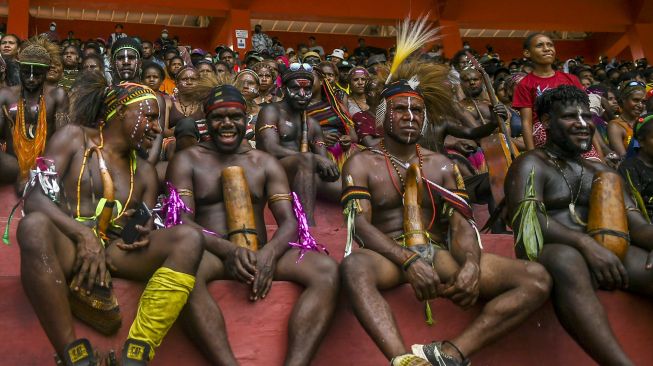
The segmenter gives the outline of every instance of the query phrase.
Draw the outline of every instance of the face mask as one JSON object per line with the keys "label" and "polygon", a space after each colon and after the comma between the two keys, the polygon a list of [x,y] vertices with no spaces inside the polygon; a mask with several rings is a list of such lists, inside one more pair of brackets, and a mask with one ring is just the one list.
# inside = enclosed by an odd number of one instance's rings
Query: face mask
{"label": "face mask", "polygon": [[56,29],[56,27],[54,26],[50,26],[49,30],[50,28],[50,31],[55,31]]}
{"label": "face mask", "polygon": [[161,36],[163,39],[167,39],[168,38],[168,34],[166,33],[162,33]]}

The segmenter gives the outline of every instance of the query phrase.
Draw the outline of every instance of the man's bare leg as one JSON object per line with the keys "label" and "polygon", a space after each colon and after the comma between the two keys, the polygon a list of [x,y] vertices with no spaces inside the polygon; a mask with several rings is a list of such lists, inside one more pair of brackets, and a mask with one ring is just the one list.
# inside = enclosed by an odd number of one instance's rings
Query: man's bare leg
{"label": "man's bare leg", "polygon": [[[34,212],[21,219],[18,229],[18,240],[21,250],[21,275],[23,286],[44,329],[55,350],[61,357],[67,344],[76,340],[68,298],[68,280],[71,276],[75,257],[75,244],[69,239],[43,214]],[[153,231],[150,235],[151,245],[134,252],[123,251],[113,245],[108,248],[106,253],[118,271],[112,272],[114,277],[118,277],[142,281],[148,280],[157,268],[164,266],[175,271],[194,275],[203,249],[201,235],[195,229],[180,226],[162,231]]]}
{"label": "man's bare leg", "polygon": [[344,259],[340,267],[344,285],[356,316],[363,327],[386,357],[390,359],[396,356],[408,353],[389,305],[379,291],[393,288],[405,282],[400,268],[381,255],[371,250],[361,249],[354,252]]}
{"label": "man's bare leg", "polygon": [[294,306],[290,317],[288,329],[288,349],[285,362],[285,366],[308,365],[316,352],[321,341],[324,336],[333,317],[338,299],[339,283],[338,265],[334,260],[323,254],[308,251],[299,263],[296,263],[299,255],[299,249],[290,249],[278,260],[274,280],[289,281],[305,286],[304,290]]}
{"label": "man's bare leg", "polygon": [[650,297],[653,297],[653,270],[648,270],[645,268],[647,259],[649,252],[639,247],[630,245],[624,263],[624,265],[628,273],[629,279],[629,287],[625,290]]}
{"label": "man's bare leg", "polygon": [[229,344],[224,320],[221,311],[209,292],[207,286],[210,281],[224,278],[224,267],[220,259],[211,253],[205,251],[197,273],[195,286],[184,309],[181,314],[181,320],[187,334],[198,346],[212,364],[224,366],[238,364]]}
{"label": "man's bare leg", "polygon": [[314,214],[316,195],[316,187],[315,160],[312,153],[302,153],[286,157],[280,160],[280,162],[284,168],[291,186],[292,191],[296,192],[299,196],[306,214],[309,225],[315,226]]}
{"label": "man's bare leg", "polygon": [[633,365],[618,343],[610,326],[605,312],[596,295],[590,272],[583,256],[579,251],[567,245],[547,244],[540,255],[539,260],[548,270],[554,282],[552,300],[559,320],[566,330],[593,359],[602,365]]}
{"label": "man's bare leg", "polygon": [[0,151],[0,185],[13,184],[18,180],[19,172],[19,168],[18,163],[16,158],[4,152]]}
{"label": "man's bare leg", "polygon": [[[544,267],[535,263],[520,260],[518,261],[487,253],[483,253],[480,264],[480,270],[481,276],[479,285],[480,299],[487,300],[481,312],[465,330],[451,341],[465,356],[469,356],[490,343],[495,341],[521,323],[533,312],[539,308],[548,298],[551,286],[551,280]],[[453,262],[450,252],[438,250],[436,262],[440,262],[448,256]],[[459,357],[458,352],[445,343],[442,350],[449,355]],[[441,273],[441,280],[446,281],[451,274]],[[442,267],[435,263],[439,274]]]}
{"label": "man's bare leg", "polygon": [[70,278],[75,258],[75,244],[67,237],[43,214],[37,212],[26,215],[19,223],[17,234],[21,255],[21,279],[24,290],[32,305],[47,336],[58,355],[62,356],[67,345],[76,339],[68,297],[69,293],[68,278]]}

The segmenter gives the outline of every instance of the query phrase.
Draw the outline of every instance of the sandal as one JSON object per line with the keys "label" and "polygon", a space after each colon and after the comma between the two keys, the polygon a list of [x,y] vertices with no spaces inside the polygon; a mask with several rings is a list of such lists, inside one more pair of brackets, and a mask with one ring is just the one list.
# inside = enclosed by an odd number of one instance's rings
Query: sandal
{"label": "sandal", "polygon": [[431,363],[424,359],[417,356],[413,354],[405,354],[393,358],[391,361],[391,366],[431,366]]}
{"label": "sandal", "polygon": [[63,360],[55,354],[55,361],[57,366],[61,365],[64,366],[97,366],[97,359],[96,355],[87,339],[81,338],[67,345],[64,351],[64,356]]}
{"label": "sandal", "polygon": [[[414,354],[429,361],[434,366],[471,366],[471,363],[454,344],[448,341],[444,341],[440,342],[435,342],[425,345],[414,344],[411,348]],[[442,347],[445,343],[456,350],[460,356],[461,361],[447,354],[442,352]]]}
{"label": "sandal", "polygon": [[149,344],[140,340],[132,339],[127,339],[123,348],[122,355],[122,366],[146,366],[150,358],[151,348]]}

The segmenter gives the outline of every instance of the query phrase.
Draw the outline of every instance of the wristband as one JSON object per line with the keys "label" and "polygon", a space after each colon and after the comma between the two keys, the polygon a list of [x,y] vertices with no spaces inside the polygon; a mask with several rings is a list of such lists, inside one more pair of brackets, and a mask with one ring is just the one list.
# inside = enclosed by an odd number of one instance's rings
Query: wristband
{"label": "wristband", "polygon": [[415,253],[412,255],[402,263],[402,269],[405,271],[407,271],[411,265],[419,259],[420,259],[420,255],[417,253]]}

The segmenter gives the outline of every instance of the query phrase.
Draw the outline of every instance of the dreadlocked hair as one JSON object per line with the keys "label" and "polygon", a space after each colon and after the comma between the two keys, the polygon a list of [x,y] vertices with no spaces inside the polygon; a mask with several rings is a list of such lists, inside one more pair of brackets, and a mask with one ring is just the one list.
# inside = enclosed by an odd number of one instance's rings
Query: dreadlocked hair
{"label": "dreadlocked hair", "polygon": [[[418,60],[414,60],[409,62],[405,62],[399,65],[391,77],[397,80],[409,80],[415,78],[419,81],[418,89],[424,100],[428,121],[431,123],[441,123],[444,117],[451,117],[455,116],[455,112],[452,101],[453,99],[452,90],[448,82],[449,68],[443,65]],[[383,75],[376,75],[380,83],[384,83]],[[384,111],[381,121],[385,119],[385,113]],[[382,117],[377,115],[377,116],[377,121]],[[381,108],[377,108],[377,114]],[[382,99],[381,104],[385,104]]]}
{"label": "dreadlocked hair", "polygon": [[188,96],[191,100],[196,101],[204,105],[210,94],[211,90],[218,86],[227,84],[232,85],[233,81],[231,80],[230,76],[218,76],[213,74],[209,74],[204,77],[198,79],[193,86],[189,87],[184,96]]}
{"label": "dreadlocked hair", "polygon": [[21,46],[21,50],[18,55],[18,62],[34,62],[49,65],[60,60],[61,58],[60,51],[60,47],[44,36],[36,36],[24,42]]}
{"label": "dreadlocked hair", "polygon": [[73,85],[71,91],[71,122],[89,127],[97,127],[100,121],[101,113],[103,112],[105,99],[109,89],[108,83],[101,72],[97,70],[86,70],[79,75]]}
{"label": "dreadlocked hair", "polygon": [[554,104],[559,103],[565,104],[572,103],[581,104],[589,108],[589,98],[586,93],[574,86],[568,85],[562,85],[555,88],[544,91],[541,95],[536,98],[535,105],[535,109],[538,116],[542,116],[546,114],[550,114],[552,112]]}

